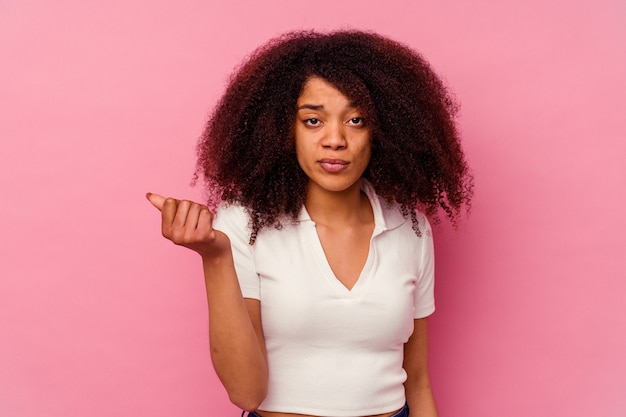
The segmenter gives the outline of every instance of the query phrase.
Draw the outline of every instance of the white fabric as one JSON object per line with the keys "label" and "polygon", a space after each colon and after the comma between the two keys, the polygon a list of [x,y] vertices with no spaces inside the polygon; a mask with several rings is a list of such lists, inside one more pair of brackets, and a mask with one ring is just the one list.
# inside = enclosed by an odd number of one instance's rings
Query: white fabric
{"label": "white fabric", "polygon": [[270,371],[268,395],[259,408],[261,410],[335,417],[373,415],[401,408],[405,402],[404,383],[407,373],[402,369],[403,346],[413,331],[413,319],[425,317],[434,312],[434,258],[431,228],[424,215],[418,214],[422,238],[415,234],[410,220],[403,217],[397,206],[389,206],[378,198],[370,184],[364,181],[363,188],[371,203],[375,219],[375,226],[366,263],[357,282],[350,291],[335,277],[325,256],[313,222],[304,207],[297,222],[284,222],[282,229],[269,228],[259,231],[255,245],[249,245],[249,218],[244,209],[236,205],[220,209],[213,227],[229,235],[243,297],[261,300],[261,313]]}

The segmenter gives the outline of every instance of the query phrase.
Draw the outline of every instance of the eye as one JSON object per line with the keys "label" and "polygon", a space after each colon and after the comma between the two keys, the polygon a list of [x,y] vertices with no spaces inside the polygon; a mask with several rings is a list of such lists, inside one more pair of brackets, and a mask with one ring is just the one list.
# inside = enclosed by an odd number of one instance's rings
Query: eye
{"label": "eye", "polygon": [[316,118],[308,118],[303,121],[305,125],[314,127],[320,125],[320,120]]}
{"label": "eye", "polygon": [[348,124],[356,126],[363,126],[364,124],[365,123],[363,118],[361,117],[354,117],[349,119]]}

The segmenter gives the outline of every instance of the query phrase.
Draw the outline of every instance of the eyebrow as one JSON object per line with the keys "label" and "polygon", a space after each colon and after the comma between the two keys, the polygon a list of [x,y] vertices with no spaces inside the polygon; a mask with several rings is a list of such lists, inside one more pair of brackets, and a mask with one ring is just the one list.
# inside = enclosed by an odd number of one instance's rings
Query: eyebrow
{"label": "eyebrow", "polygon": [[[298,105],[297,110],[305,109],[316,110],[320,110],[324,109],[324,106],[322,105],[307,104],[303,104],[299,106]],[[350,108],[356,108],[357,106],[353,103],[349,103],[347,107]]]}
{"label": "eyebrow", "polygon": [[320,110],[324,108],[324,106],[322,105],[304,104],[297,107],[297,110],[305,109],[316,110]]}

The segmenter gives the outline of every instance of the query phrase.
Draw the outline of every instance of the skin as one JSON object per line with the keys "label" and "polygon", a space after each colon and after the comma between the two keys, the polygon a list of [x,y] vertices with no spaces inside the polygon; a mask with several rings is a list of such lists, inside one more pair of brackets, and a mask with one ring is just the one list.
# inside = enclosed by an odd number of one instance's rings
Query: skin
{"label": "skin", "polygon": [[[370,239],[374,228],[374,217],[368,198],[360,191],[361,177],[371,158],[371,141],[369,129],[358,108],[338,90],[321,78],[313,77],[306,82],[297,103],[296,121],[294,126],[296,154],[299,164],[309,179],[304,205],[316,226],[319,238],[329,263],[338,280],[349,289],[354,286],[367,259]],[[202,257],[209,309],[211,355],[214,366],[233,403],[245,410],[256,410],[262,417],[316,417],[297,414],[270,412],[257,409],[267,393],[268,369],[259,300],[244,299],[239,288],[228,237],[223,233],[212,228],[213,215],[206,206],[188,201],[181,201],[148,193],[147,198],[162,213],[162,234],[175,243],[196,251]],[[438,417],[430,385],[427,364],[427,319],[416,319],[413,334],[404,347],[404,367],[408,374],[405,389],[412,416]],[[388,417],[396,411],[391,412],[368,417]]]}
{"label": "skin", "polygon": [[198,253],[202,258],[209,312],[209,335],[212,361],[217,374],[225,388],[232,403],[245,410],[255,410],[267,394],[268,371],[265,347],[261,324],[260,305],[259,300],[243,299],[235,271],[229,239],[225,234],[212,228],[213,215],[206,206],[186,200],[181,201],[149,193],[146,198],[162,213],[162,235],[174,243],[188,248]]}
{"label": "skin", "polygon": [[361,177],[371,158],[371,143],[369,130],[358,109],[338,90],[320,78],[314,77],[306,83],[298,100],[295,127],[295,145],[298,162],[309,179],[305,204],[306,209],[314,222],[324,251],[335,276],[349,289],[354,286],[367,259],[370,239],[374,228],[374,216],[367,197],[360,191]]}

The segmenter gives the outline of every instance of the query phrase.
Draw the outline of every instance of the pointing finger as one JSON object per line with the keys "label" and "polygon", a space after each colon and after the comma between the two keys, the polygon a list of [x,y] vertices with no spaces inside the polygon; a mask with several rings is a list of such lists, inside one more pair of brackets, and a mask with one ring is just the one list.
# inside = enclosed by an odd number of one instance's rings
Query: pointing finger
{"label": "pointing finger", "polygon": [[154,207],[158,209],[158,210],[162,210],[164,202],[165,202],[166,198],[163,196],[158,194],[148,193],[147,192],[146,197]]}

